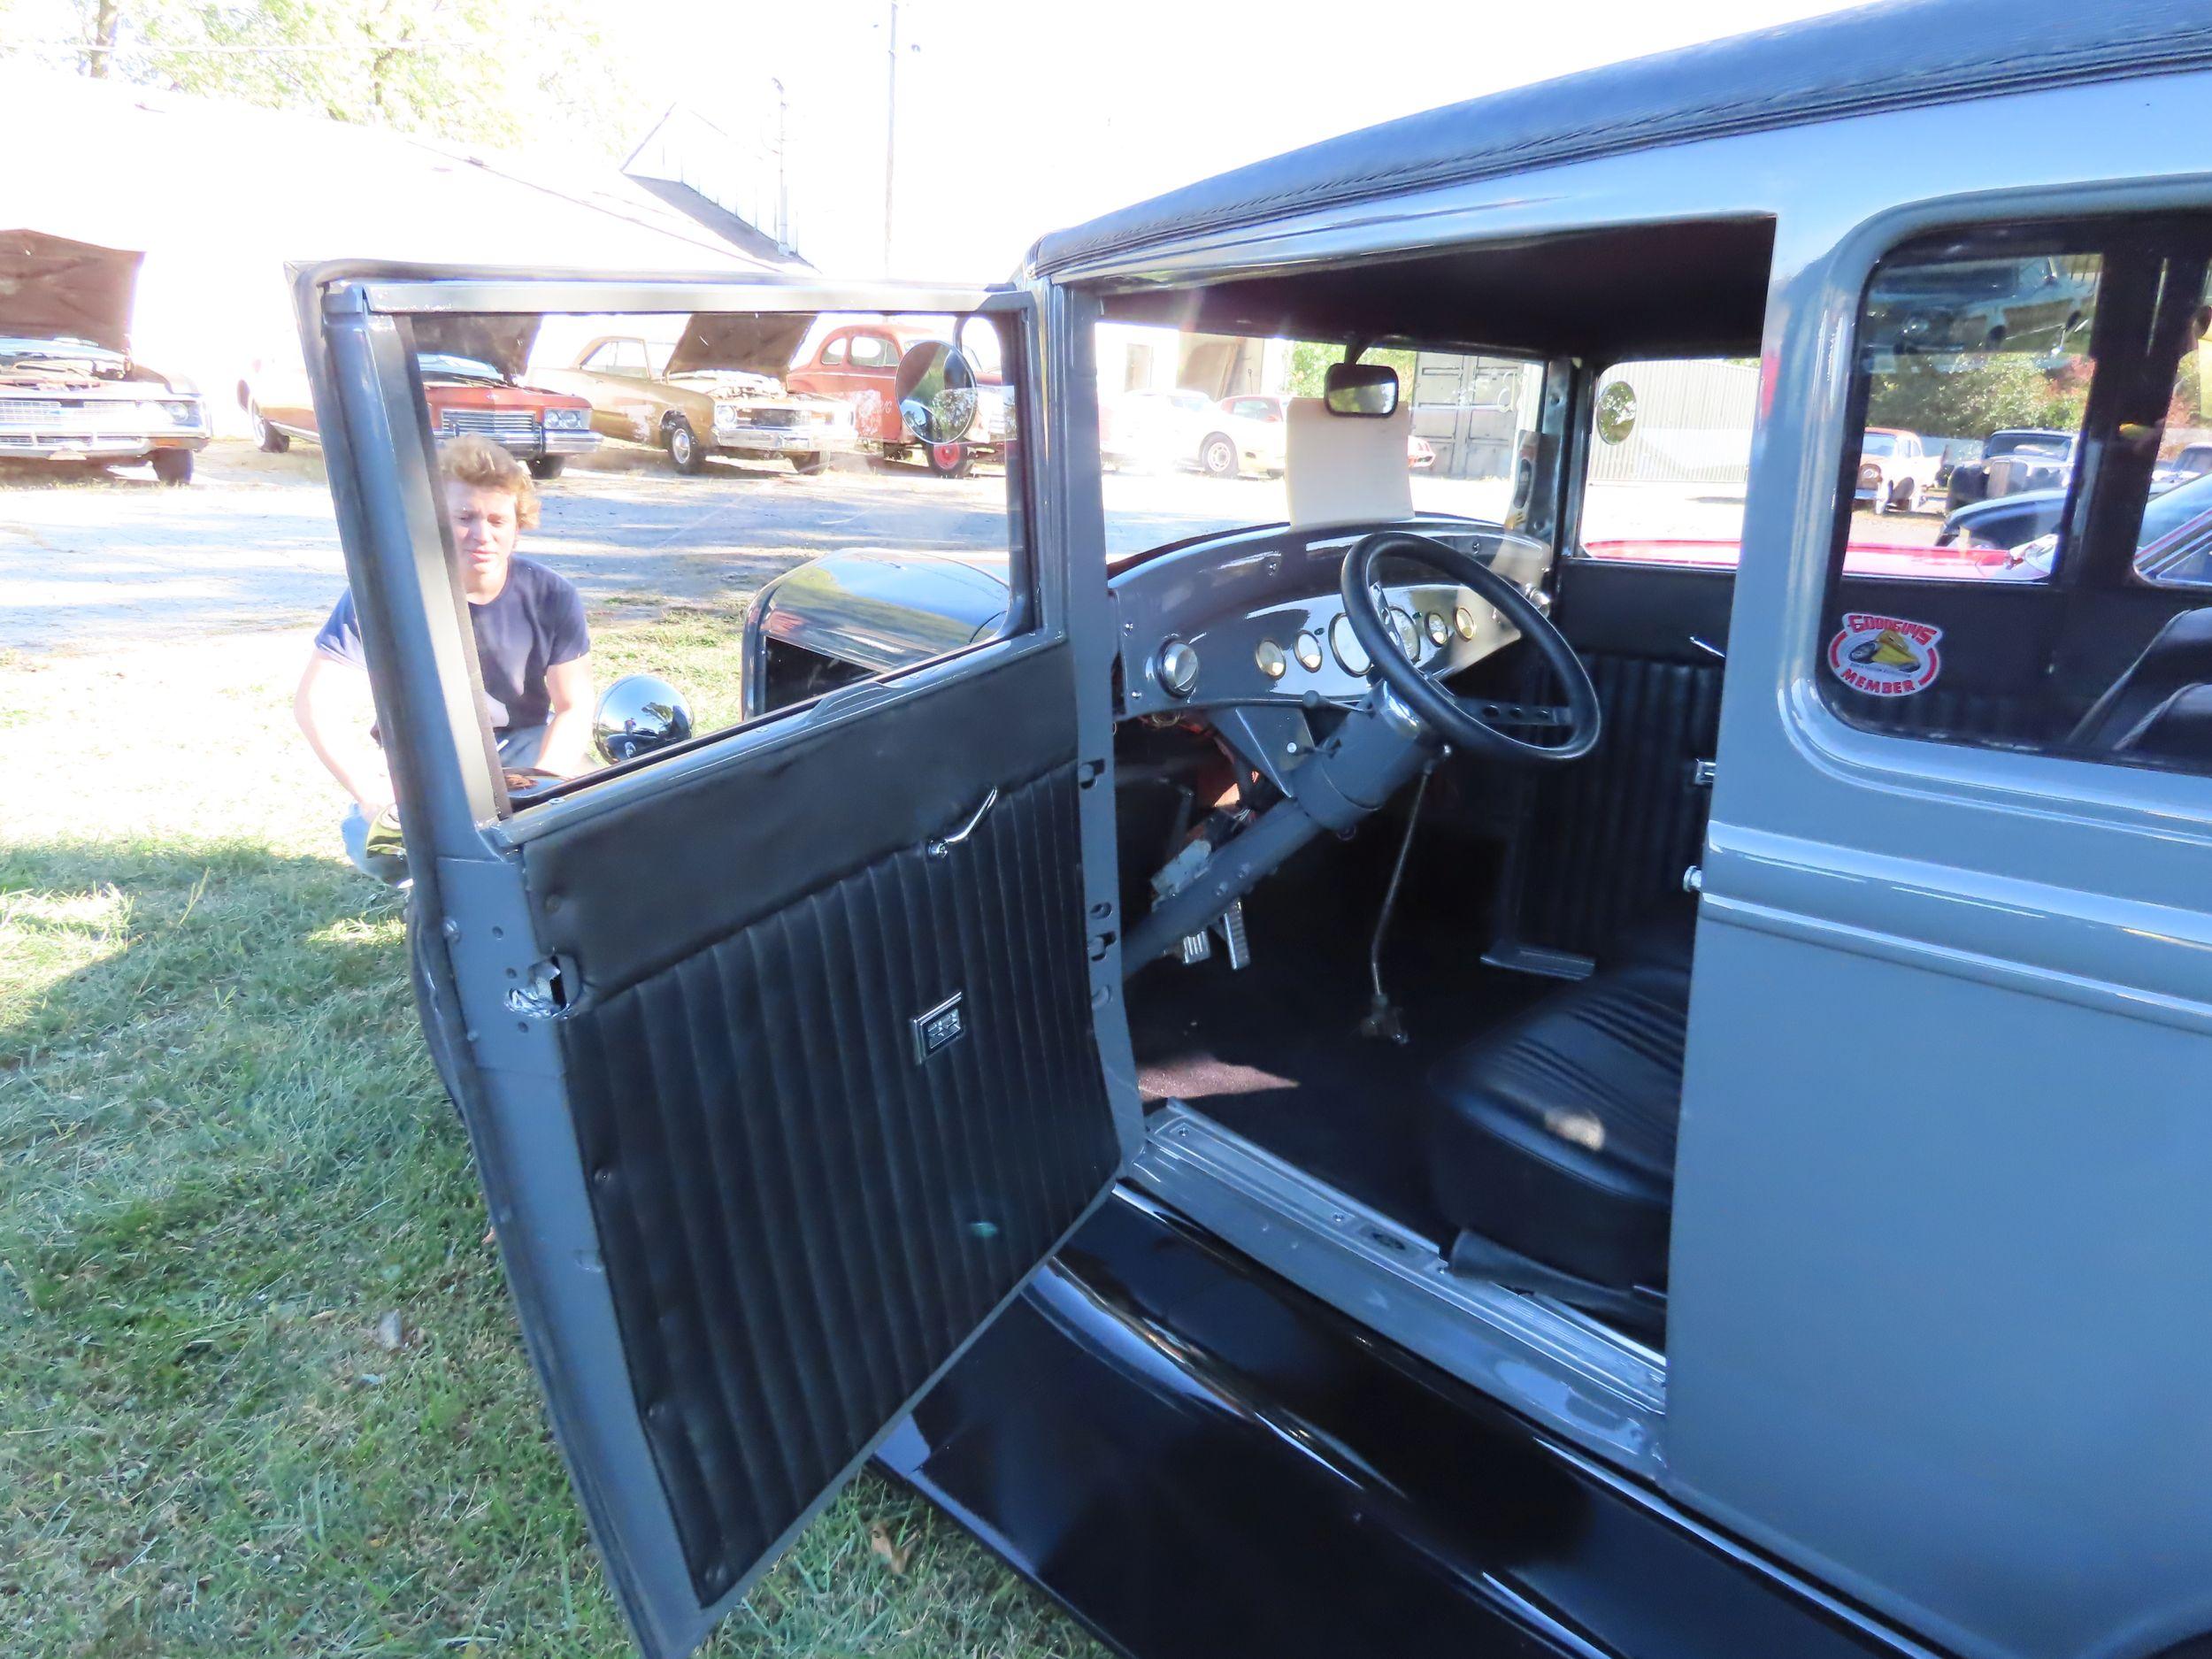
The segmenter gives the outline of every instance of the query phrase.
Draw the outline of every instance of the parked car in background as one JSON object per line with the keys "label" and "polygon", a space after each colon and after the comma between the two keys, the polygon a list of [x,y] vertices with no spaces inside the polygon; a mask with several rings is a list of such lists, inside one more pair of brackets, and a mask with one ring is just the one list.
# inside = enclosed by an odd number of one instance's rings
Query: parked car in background
{"label": "parked car in background", "polygon": [[127,332],[141,255],[22,230],[0,233],[0,457],[84,462],[99,467],[149,461],[163,483],[183,484],[192,477],[195,456],[212,435],[203,399],[188,382],[167,377],[134,361]]}
{"label": "parked car in background", "polygon": [[2053,488],[2062,488],[2073,463],[2074,435],[2067,432],[2045,429],[2000,429],[1985,440],[1981,459],[1955,466],[1947,482],[1947,506],[1952,511],[1971,502]]}
{"label": "parked car in background", "polygon": [[818,472],[830,456],[855,449],[852,413],[841,401],[790,387],[783,373],[813,318],[801,314],[759,317],[741,313],[692,316],[674,345],[660,349],[634,335],[605,335],[587,342],[569,368],[539,371],[544,383],[588,400],[594,428],[604,435],[664,449],[679,472],[695,475],[713,455],[786,458],[803,475]]}
{"label": "parked car in background", "polygon": [[872,318],[833,327],[787,373],[786,382],[793,390],[841,400],[850,407],[858,448],[895,461],[918,457],[932,472],[947,477],[966,476],[979,459],[997,459],[1012,430],[1010,393],[991,365],[981,365],[972,427],[960,438],[926,442],[916,431],[902,403],[930,357],[948,343],[930,331]]}
{"label": "parked car in background", "polygon": [[1139,388],[1101,403],[1101,457],[1110,466],[1168,468],[1192,464],[1214,428],[1215,400],[1201,390],[1181,387],[1174,389]]}
{"label": "parked car in background", "polygon": [[1869,427],[1862,442],[1855,500],[1870,504],[1873,511],[1910,511],[1934,489],[1940,457],[1928,449],[1916,434],[1895,428]]}
{"label": "parked car in background", "polygon": [[[1195,465],[1210,477],[1234,477],[1248,471],[1276,478],[1285,472],[1288,394],[1237,394],[1215,401],[1196,451]],[[1406,458],[1409,471],[1432,469],[1436,453],[1425,439],[1409,433]]]}
{"label": "parked car in background", "polygon": [[[593,427],[591,405],[582,397],[521,380],[537,327],[536,318],[446,318],[426,320],[416,331],[419,370],[434,434],[441,442],[470,434],[486,436],[525,463],[534,478],[547,480],[559,476],[570,458],[594,451],[602,442]],[[238,399],[262,450],[281,454],[296,439],[319,442],[316,414],[303,371],[296,364],[261,362],[236,387]]]}
{"label": "parked car in background", "polygon": [[[1996,572],[2022,568],[2045,576],[2050,573],[2068,491],[2053,488],[1971,503],[1950,514],[1939,535],[1937,548],[1951,549]],[[2136,570],[2147,579],[2171,582],[2202,582],[2212,579],[2207,556],[2212,553],[2212,467],[2154,490],[2145,507],[2137,540]]]}
{"label": "parked car in background", "polygon": [[2170,460],[2162,463],[2154,471],[2153,489],[2159,490],[2170,489],[2212,471],[2212,442],[2186,444]]}

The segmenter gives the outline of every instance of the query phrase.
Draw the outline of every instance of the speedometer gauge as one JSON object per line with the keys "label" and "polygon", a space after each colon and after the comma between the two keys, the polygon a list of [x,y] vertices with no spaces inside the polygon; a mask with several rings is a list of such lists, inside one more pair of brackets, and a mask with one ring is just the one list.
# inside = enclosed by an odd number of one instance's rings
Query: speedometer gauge
{"label": "speedometer gauge", "polygon": [[1348,617],[1340,614],[1330,626],[1330,642],[1339,663],[1345,671],[1356,676],[1365,676],[1372,667],[1371,659],[1353,632]]}
{"label": "speedometer gauge", "polygon": [[1409,661],[1418,661],[1421,649],[1421,633],[1418,626],[1409,612],[1394,607],[1387,614],[1393,634],[1402,652]]}

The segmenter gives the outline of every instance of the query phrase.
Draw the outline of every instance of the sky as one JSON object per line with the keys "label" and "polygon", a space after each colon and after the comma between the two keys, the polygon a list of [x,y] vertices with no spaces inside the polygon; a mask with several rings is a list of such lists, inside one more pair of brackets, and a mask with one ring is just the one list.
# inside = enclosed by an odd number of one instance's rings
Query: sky
{"label": "sky", "polygon": [[[992,280],[1009,275],[1037,235],[1201,177],[1378,121],[1605,63],[1842,9],[1822,0],[1710,0],[1694,7],[1629,0],[1410,6],[1400,1],[1111,0],[1111,4],[905,0],[897,7],[900,46],[891,270],[902,277]],[[600,22],[643,91],[658,102],[687,104],[743,143],[772,152],[777,118],[771,76],[782,80],[787,105],[787,160],[793,242],[823,270],[863,276],[881,272],[889,0],[819,0],[800,6],[749,0],[628,0]]]}

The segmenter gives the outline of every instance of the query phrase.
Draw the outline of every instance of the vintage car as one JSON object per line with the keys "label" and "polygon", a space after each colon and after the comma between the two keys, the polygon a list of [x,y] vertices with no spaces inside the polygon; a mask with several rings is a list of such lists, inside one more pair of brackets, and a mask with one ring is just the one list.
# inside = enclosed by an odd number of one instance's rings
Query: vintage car
{"label": "vintage car", "polygon": [[[570,458],[594,452],[602,442],[592,427],[592,407],[581,397],[523,377],[539,326],[535,317],[507,319],[426,319],[415,329],[416,359],[432,417],[433,435],[440,442],[471,434],[484,435],[525,462],[533,476],[542,480],[558,478]],[[321,441],[305,373],[296,361],[258,361],[235,390],[261,450],[284,453],[295,440]]]}
{"label": "vintage car", "polygon": [[1990,434],[1978,459],[1954,466],[1947,482],[1947,511],[1953,511],[1971,503],[2033,490],[2063,488],[2073,464],[2075,434],[2070,432],[2039,429],[2004,429]]}
{"label": "vintage car", "polygon": [[[2037,569],[2048,575],[2068,499],[2067,492],[2045,490],[1971,503],[1947,517],[1937,545],[1972,559],[1993,573]],[[2161,488],[2157,474],[2142,515],[2138,537],[2137,572],[2146,580],[2176,582],[2206,581],[2208,543],[2212,541],[2212,470]]]}
{"label": "vintage car", "polygon": [[1933,492],[1941,462],[1941,452],[1929,450],[1916,434],[1893,428],[1869,427],[1860,448],[1855,499],[1870,505],[1873,512],[1910,511]]}
{"label": "vintage car", "polygon": [[998,460],[1012,432],[1008,389],[992,365],[978,365],[978,391],[973,419],[963,432],[925,441],[909,416],[912,387],[950,342],[897,321],[870,318],[837,326],[820,334],[812,349],[790,368],[785,379],[793,390],[843,400],[850,405],[860,449],[895,461],[918,456],[931,473],[945,477],[966,477],[980,459]]}
{"label": "vintage car", "polygon": [[[2199,4],[1947,0],[1851,12],[1494,96],[1310,147],[1043,238],[1008,285],[916,289],[807,277],[787,309],[964,315],[995,327],[1028,441],[1008,459],[1004,572],[969,585],[926,546],[872,545],[875,618],[939,617],[934,646],[867,673],[818,652],[819,679],[734,726],[622,719],[618,762],[518,799],[490,757],[442,546],[424,410],[395,334],[436,314],[666,310],[667,278],[329,267],[297,279],[338,515],[413,857],[412,963],[427,1045],[465,1121],[553,1432],[642,1650],[687,1653],[872,1455],[940,1505],[1121,1652],[1159,1658],[1421,1653],[2179,1659],[2212,1650],[2212,1451],[2200,1386],[2212,1356],[2212,606],[2138,561],[2154,461],[2212,269],[2212,21]],[[1855,454],[1898,353],[1893,288],[1980,288],[2047,255],[2096,278],[2082,456],[2049,574],[2004,581],[1854,568]],[[1100,480],[1094,331],[1118,321],[1340,342],[1324,395],[1288,407],[1283,517],[1136,544]],[[1581,534],[1604,480],[1699,419],[1597,406],[1609,365],[1657,357],[1756,365],[1732,473],[1732,559],[1610,558]],[[1510,356],[1542,380],[1525,465],[1489,518],[1413,510],[1406,408],[1370,344]],[[778,279],[687,281],[688,311],[772,311]]]}
{"label": "vintage car", "polygon": [[0,458],[86,462],[99,467],[149,462],[162,482],[179,486],[191,480],[195,457],[212,436],[207,411],[196,388],[135,363],[127,335],[141,254],[82,243],[28,230],[0,231]]}
{"label": "vintage car", "polygon": [[801,474],[818,472],[829,457],[855,451],[851,415],[841,402],[787,385],[783,372],[813,319],[801,315],[777,319],[773,327],[742,326],[727,318],[693,315],[672,346],[657,347],[635,336],[603,336],[588,342],[569,368],[535,371],[542,383],[588,399],[595,429],[607,435],[664,449],[679,472],[696,475],[713,455],[786,459]]}

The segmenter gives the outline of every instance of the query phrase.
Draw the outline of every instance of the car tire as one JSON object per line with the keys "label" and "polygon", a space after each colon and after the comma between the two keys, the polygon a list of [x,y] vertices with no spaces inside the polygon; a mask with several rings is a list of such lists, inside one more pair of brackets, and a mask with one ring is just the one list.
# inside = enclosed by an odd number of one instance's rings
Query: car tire
{"label": "car tire", "polygon": [[1912,480],[1908,479],[1900,483],[1893,498],[1891,505],[1893,511],[1901,513],[1912,513],[1917,503],[1917,486]]}
{"label": "car tire", "polygon": [[184,449],[163,449],[155,451],[150,458],[153,470],[158,480],[165,486],[182,486],[189,483],[193,476],[195,457],[191,451]]}
{"label": "car tire", "polygon": [[1227,434],[1217,433],[1209,436],[1201,445],[1199,457],[1201,470],[1210,476],[1218,478],[1234,478],[1240,472],[1240,458],[1236,444]]}
{"label": "car tire", "polygon": [[680,473],[695,475],[703,470],[705,460],[703,449],[687,420],[679,416],[664,426],[664,442],[672,464]]}
{"label": "car tire", "polygon": [[788,458],[795,472],[802,476],[811,476],[820,473],[826,466],[825,458],[819,451],[790,452]]}
{"label": "car tire", "polygon": [[285,453],[289,449],[291,441],[288,435],[269,423],[256,403],[249,403],[247,411],[251,429],[258,448],[262,452],[274,454]]}
{"label": "car tire", "polygon": [[958,443],[925,445],[923,452],[926,464],[932,475],[948,478],[965,478],[972,472],[974,465],[973,451],[968,445]]}
{"label": "car tire", "polygon": [[559,478],[565,470],[567,457],[548,456],[532,458],[526,464],[530,474],[534,480],[549,481]]}

